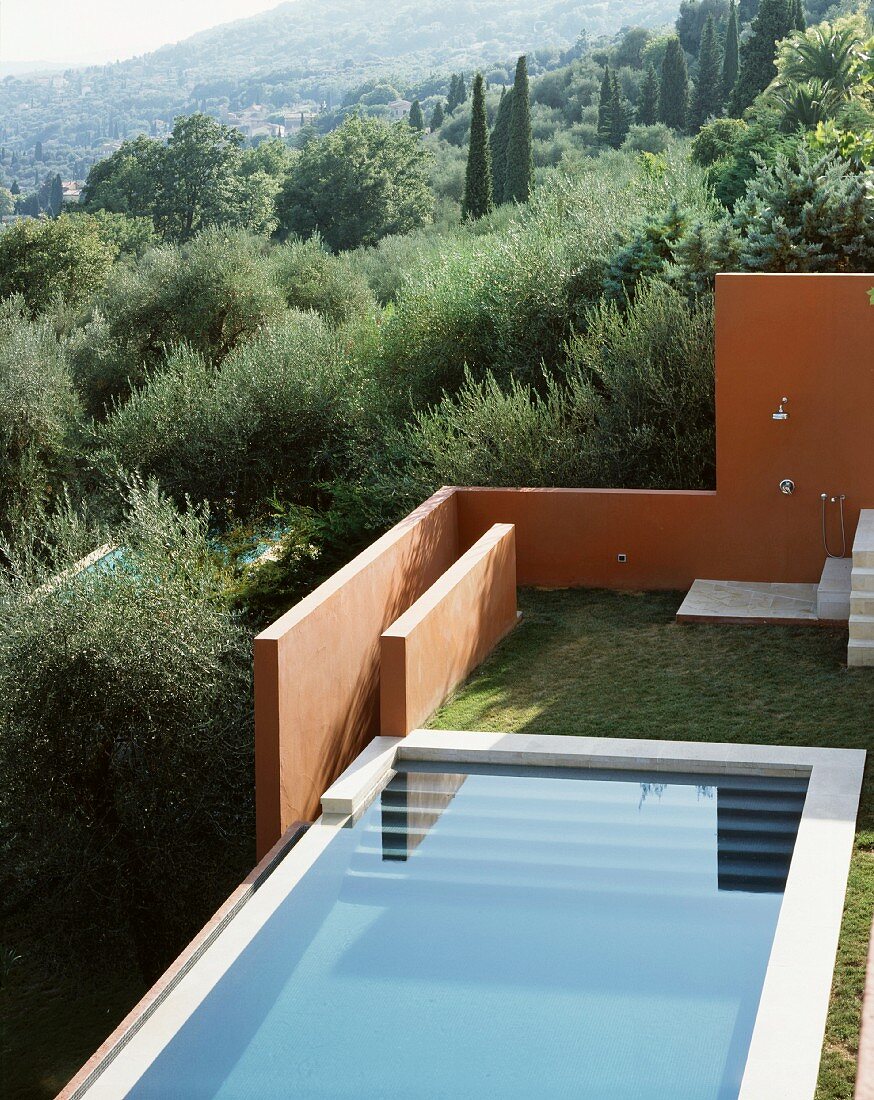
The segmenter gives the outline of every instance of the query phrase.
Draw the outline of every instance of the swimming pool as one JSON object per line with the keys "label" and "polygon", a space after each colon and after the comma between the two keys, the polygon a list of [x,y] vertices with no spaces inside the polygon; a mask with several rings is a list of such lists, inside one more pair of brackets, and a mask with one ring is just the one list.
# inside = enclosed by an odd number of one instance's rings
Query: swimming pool
{"label": "swimming pool", "polygon": [[199,977],[207,991],[161,1007],[164,1037],[135,1038],[88,1094],[138,1097],[579,1097],[594,1100],[733,1100],[739,1093],[808,785],[808,776],[605,769],[398,760],[371,804],[319,842],[320,852],[291,887],[281,881],[286,859],[247,908],[229,927],[240,941],[221,963],[211,947],[213,974]]}

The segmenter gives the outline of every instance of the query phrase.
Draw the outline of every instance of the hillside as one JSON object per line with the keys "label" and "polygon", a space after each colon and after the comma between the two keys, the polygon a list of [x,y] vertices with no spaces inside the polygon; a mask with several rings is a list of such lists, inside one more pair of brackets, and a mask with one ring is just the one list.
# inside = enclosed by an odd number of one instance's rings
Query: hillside
{"label": "hillside", "polygon": [[672,20],[677,12],[673,0],[536,0],[523,4],[516,0],[425,0],[421,3],[386,0],[329,0],[319,4],[294,0],[258,16],[221,26],[141,57],[108,66],[7,77],[0,82],[0,186],[17,182],[24,193],[35,190],[46,175],[58,173],[65,179],[84,179],[91,164],[114,150],[122,140],[144,133],[161,136],[177,115],[200,109],[241,127],[250,137],[317,109],[339,105],[348,89],[378,75],[389,75],[398,88],[432,73],[512,61],[519,52],[532,52],[532,74],[557,63],[561,53],[585,32],[590,39],[630,24],[653,26]]}

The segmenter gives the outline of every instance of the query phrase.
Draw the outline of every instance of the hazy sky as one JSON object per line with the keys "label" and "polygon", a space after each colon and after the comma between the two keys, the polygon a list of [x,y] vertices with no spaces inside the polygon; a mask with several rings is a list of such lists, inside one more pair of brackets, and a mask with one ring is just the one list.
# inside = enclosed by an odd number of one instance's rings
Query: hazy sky
{"label": "hazy sky", "polygon": [[112,61],[143,53],[221,23],[255,14],[277,6],[280,0],[0,0],[0,65],[39,61],[85,63]]}

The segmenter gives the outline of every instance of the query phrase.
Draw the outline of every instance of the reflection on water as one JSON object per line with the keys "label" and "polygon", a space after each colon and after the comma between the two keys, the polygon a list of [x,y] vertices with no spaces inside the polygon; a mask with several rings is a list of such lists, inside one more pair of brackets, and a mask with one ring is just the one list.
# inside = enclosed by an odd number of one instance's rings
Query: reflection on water
{"label": "reflection on water", "polygon": [[456,767],[406,763],[363,814],[335,837],[143,1076],[131,1094],[141,1100],[169,1097],[235,1100],[279,1096],[341,1100],[478,1100],[482,1097],[597,1100],[737,1100],[806,787],[804,780],[593,771],[584,769]]}

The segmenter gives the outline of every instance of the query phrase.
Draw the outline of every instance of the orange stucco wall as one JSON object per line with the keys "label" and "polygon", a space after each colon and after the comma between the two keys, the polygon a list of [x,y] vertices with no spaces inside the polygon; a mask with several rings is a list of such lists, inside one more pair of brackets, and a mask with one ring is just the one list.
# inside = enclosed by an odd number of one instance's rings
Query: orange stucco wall
{"label": "orange stucco wall", "polygon": [[322,793],[379,730],[379,654],[381,633],[447,570],[458,556],[457,521],[454,490],[442,490],[288,612],[255,639],[256,798],[258,851],[264,854],[293,820],[313,820]]}
{"label": "orange stucco wall", "polygon": [[[663,492],[573,489],[444,489],[255,640],[256,768],[259,851],[265,852],[291,821],[314,817],[321,793],[379,728],[380,635],[495,523],[514,524],[518,581],[522,585],[684,588],[696,578],[815,582],[825,559],[820,527],[820,493],[845,494],[848,552],[861,507],[874,507],[874,315],[869,297],[874,275],[725,275],[716,279],[716,376],[717,487],[715,492]],[[831,548],[838,548],[837,508],[828,506]],[[790,419],[777,423],[771,416],[785,395]],[[779,493],[783,477],[797,484],[792,497]]]}
{"label": "orange stucco wall", "polygon": [[517,623],[517,596],[514,527],[497,523],[382,635],[381,643],[381,733],[390,736],[403,736],[421,725],[446,697]]}
{"label": "orange stucco wall", "polygon": [[[874,310],[868,298],[874,275],[724,275],[716,279],[716,373],[717,485],[715,493],[521,489],[517,490],[463,489],[459,491],[459,535],[464,548],[496,521],[516,524],[519,583],[551,586],[584,585],[623,588],[683,588],[697,578],[810,582],[818,581],[825,557],[821,536],[820,493],[846,494],[848,553],[860,508],[874,506]],[[839,548],[838,509],[828,506],[830,545]],[[783,395],[788,397],[789,420],[777,422],[771,418]],[[781,495],[778,485],[784,477],[797,483],[793,496]]]}

